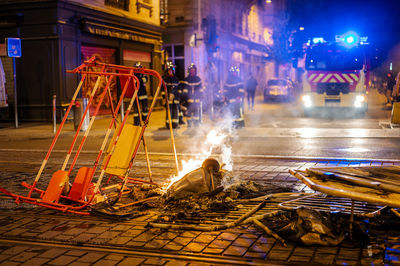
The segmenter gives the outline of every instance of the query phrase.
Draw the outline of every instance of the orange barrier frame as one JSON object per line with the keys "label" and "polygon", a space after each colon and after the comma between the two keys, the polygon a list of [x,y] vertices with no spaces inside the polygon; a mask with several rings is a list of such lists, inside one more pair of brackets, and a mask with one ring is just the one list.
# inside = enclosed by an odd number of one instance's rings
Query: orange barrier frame
{"label": "orange barrier frame", "polygon": [[[29,189],[28,196],[23,196],[12,193],[0,186],[0,191],[15,199],[17,203],[27,203],[41,206],[60,211],[82,215],[91,215],[85,208],[92,204],[94,198],[102,191],[101,184],[106,170],[133,105],[137,103],[141,126],[141,131],[132,156],[129,160],[129,165],[124,176],[117,176],[122,180],[117,198],[113,200],[115,204],[122,196],[128,183],[137,184],[147,183],[157,185],[152,181],[150,163],[144,136],[144,132],[147,126],[161,88],[167,93],[166,85],[158,72],[150,69],[138,68],[98,62],[95,57],[93,57],[76,68],[66,73],[82,74],[81,79],[59,127],[32,185],[22,182],[23,186]],[[75,103],[76,99],[82,88],[83,83],[89,75],[98,76],[84,112],[62,166],[60,170],[56,171],[53,175],[46,190],[39,190],[36,186],[44,170],[72,107]],[[92,168],[86,167],[80,168],[67,196],[65,192],[68,185],[69,179],[103,101],[106,95],[110,102],[112,116],[99,152]],[[158,80],[157,88],[148,112],[146,120],[142,121],[137,93],[139,88],[139,81],[135,73],[150,75]],[[107,81],[105,87],[101,93],[95,110],[88,127],[85,131],[68,171],[66,169],[85,117],[93,101],[94,96],[103,78]],[[149,176],[150,181],[128,177],[141,142],[143,142]],[[123,77],[127,79],[116,106],[113,106],[110,89],[111,81],[117,77]],[[96,184],[91,183],[112,131],[113,125],[116,129],[114,142],[110,143],[111,150],[104,159],[100,175],[97,180]],[[120,125],[117,129],[117,117],[129,85],[133,86],[134,92]],[[177,174],[179,170],[169,106],[167,104],[167,112],[170,128],[169,127]],[[89,70],[92,67],[101,67],[100,71]],[[33,192],[38,193],[40,198],[32,197]],[[69,204],[59,203],[60,200]]]}

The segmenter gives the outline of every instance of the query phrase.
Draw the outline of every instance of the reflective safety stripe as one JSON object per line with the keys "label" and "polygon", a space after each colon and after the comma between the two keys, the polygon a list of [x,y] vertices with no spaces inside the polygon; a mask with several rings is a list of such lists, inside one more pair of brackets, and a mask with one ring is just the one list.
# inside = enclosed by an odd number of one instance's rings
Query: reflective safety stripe
{"label": "reflective safety stripe", "polygon": [[148,115],[147,111],[146,113],[142,113],[143,116],[147,116]]}
{"label": "reflective safety stripe", "polygon": [[179,83],[166,83],[167,86],[175,86],[179,85]]}
{"label": "reflective safety stripe", "polygon": [[234,121],[244,121],[244,119],[242,118],[236,118],[238,119],[234,119]]}
{"label": "reflective safety stripe", "polygon": [[148,99],[148,96],[146,95],[142,95],[137,98],[140,100]]}
{"label": "reflective safety stripe", "polygon": [[190,103],[193,103],[195,101],[192,99],[188,99],[189,104]]}
{"label": "reflective safety stripe", "polygon": [[199,116],[194,116],[193,119],[195,120],[199,120]]}
{"label": "reflective safety stripe", "polygon": [[244,89],[239,89],[239,92],[243,92],[244,93],[245,92]]}
{"label": "reflective safety stripe", "polygon": [[165,92],[163,91],[162,90],[161,95],[165,95]]}
{"label": "reflective safety stripe", "polygon": [[133,115],[134,117],[138,117],[140,115],[138,113],[134,113]]}
{"label": "reflective safety stripe", "polygon": [[184,94],[185,93],[188,93],[188,89],[183,89]]}
{"label": "reflective safety stripe", "polygon": [[[180,121],[177,119],[171,119],[172,121],[172,123],[177,123]],[[169,120],[167,118],[166,123],[169,124]]]}
{"label": "reflective safety stripe", "polygon": [[168,101],[169,104],[173,104],[173,101]]}
{"label": "reflective safety stripe", "polygon": [[182,90],[178,90],[178,93],[182,93]]}
{"label": "reflective safety stripe", "polygon": [[339,82],[344,83],[345,83],[345,81],[340,75],[336,73],[335,75],[334,73],[334,76]]}
{"label": "reflective safety stripe", "polygon": [[197,86],[201,84],[201,82],[193,83],[186,82],[185,84],[186,84],[190,86]]}
{"label": "reflective safety stripe", "polygon": [[235,102],[236,102],[236,99],[230,99],[229,101],[230,103]]}
{"label": "reflective safety stripe", "polygon": [[188,82],[186,81],[180,81],[180,83],[184,84],[188,84]]}
{"label": "reflective safety stripe", "polygon": [[173,103],[178,104],[179,104],[179,101],[178,100],[174,100]]}
{"label": "reflective safety stripe", "polygon": [[183,112],[179,112],[179,116],[183,116]]}
{"label": "reflective safety stripe", "polygon": [[349,83],[353,83],[353,81],[348,74],[343,74],[343,76]]}
{"label": "reflective safety stripe", "polygon": [[332,75],[333,74],[327,74],[321,81],[322,83],[326,83],[328,80],[328,78],[329,80]]}
{"label": "reflective safety stripe", "polygon": [[198,103],[201,101],[198,99],[196,99],[195,102]]}

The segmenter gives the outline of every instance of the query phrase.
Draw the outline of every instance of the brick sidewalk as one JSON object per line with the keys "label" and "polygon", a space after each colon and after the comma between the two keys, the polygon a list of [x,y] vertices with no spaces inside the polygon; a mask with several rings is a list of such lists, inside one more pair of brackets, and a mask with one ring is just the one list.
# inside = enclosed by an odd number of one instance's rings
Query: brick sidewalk
{"label": "brick sidewalk", "polygon": [[[94,216],[90,217],[73,216],[42,208],[35,208],[29,205],[16,206],[12,201],[3,199],[0,203],[0,265],[38,265],[42,264],[57,265],[163,265],[242,264],[310,264],[344,264],[348,265],[396,263],[400,258],[398,250],[400,239],[396,232],[387,231],[375,232],[379,237],[372,242],[369,248],[365,247],[357,248],[342,246],[335,247],[305,246],[295,243],[289,243],[285,248],[273,238],[267,237],[253,226],[243,226],[215,232],[177,231],[146,228],[146,224],[154,217],[154,212],[128,221],[114,221]],[[278,160],[243,157],[234,159],[234,175],[240,175],[243,180],[251,180],[266,185],[302,191],[308,188],[287,173],[289,169],[303,169],[317,165],[345,165],[350,162],[342,161]],[[27,191],[19,186],[21,180],[31,182],[40,163],[7,163],[7,161],[18,161],[21,153],[0,153],[1,162],[0,185],[24,195]],[[165,180],[172,172],[174,162],[172,156],[162,155],[151,155],[154,178],[158,181]],[[136,176],[146,176],[142,154],[135,163]],[[24,152],[24,157],[33,162],[40,162],[41,154]],[[50,170],[42,177],[44,186],[57,166],[50,164]],[[368,162],[351,161],[351,165],[362,165]],[[91,154],[84,154],[82,159],[89,162]]]}

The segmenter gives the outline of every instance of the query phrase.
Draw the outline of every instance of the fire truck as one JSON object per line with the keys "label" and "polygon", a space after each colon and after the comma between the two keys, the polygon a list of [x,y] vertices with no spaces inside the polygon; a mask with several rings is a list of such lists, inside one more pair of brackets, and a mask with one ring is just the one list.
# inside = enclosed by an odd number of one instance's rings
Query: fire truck
{"label": "fire truck", "polygon": [[367,95],[369,88],[369,62],[366,50],[367,44],[365,40],[361,41],[359,37],[354,34],[350,34],[345,36],[336,36],[336,41],[332,42],[326,42],[321,39],[309,46],[306,51],[305,66],[305,71],[302,79],[303,91],[302,102],[305,116],[309,116],[315,111],[320,112],[326,110],[333,112],[336,110],[350,109],[356,115],[364,115],[368,108]]}

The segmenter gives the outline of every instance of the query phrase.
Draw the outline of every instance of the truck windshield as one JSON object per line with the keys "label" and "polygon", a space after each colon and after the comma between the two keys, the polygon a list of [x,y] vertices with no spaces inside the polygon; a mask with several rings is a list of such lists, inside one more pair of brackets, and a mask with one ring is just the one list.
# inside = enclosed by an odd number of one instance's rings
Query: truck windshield
{"label": "truck windshield", "polygon": [[334,71],[345,70],[359,70],[363,68],[363,59],[362,52],[357,48],[345,49],[335,46],[330,47],[328,46],[324,46],[320,47],[314,47],[308,50],[306,57],[306,70],[330,70]]}
{"label": "truck windshield", "polygon": [[285,80],[269,80],[268,83],[269,86],[283,86],[287,85],[287,81]]}

